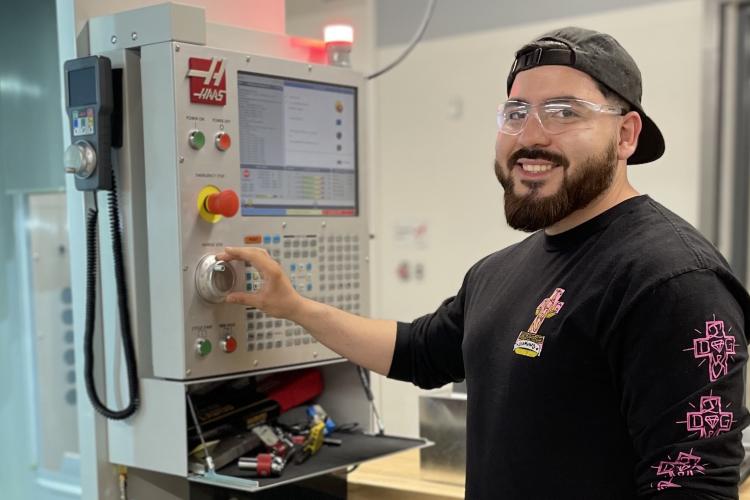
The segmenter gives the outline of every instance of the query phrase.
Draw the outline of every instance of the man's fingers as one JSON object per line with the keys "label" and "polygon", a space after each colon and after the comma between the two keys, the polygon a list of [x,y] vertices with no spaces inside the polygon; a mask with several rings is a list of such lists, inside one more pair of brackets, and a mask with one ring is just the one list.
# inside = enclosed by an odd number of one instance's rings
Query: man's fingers
{"label": "man's fingers", "polygon": [[269,266],[274,262],[268,254],[266,250],[262,248],[250,247],[226,247],[223,252],[216,255],[217,260],[231,261],[234,260],[241,260],[254,267],[262,272],[269,269]]}
{"label": "man's fingers", "polygon": [[257,301],[256,297],[252,294],[244,292],[232,292],[226,297],[225,302],[232,304],[242,304],[253,307],[257,307]]}

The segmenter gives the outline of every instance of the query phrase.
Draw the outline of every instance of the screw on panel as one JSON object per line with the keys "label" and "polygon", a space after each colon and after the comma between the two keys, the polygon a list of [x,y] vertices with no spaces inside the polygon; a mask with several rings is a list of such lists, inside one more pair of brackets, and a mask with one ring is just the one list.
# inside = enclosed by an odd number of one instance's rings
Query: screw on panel
{"label": "screw on panel", "polygon": [[282,228],[286,229],[285,228],[287,227],[287,223],[286,222],[282,222]]}
{"label": "screw on panel", "polygon": [[177,44],[175,46],[175,51],[178,52],[180,51],[180,46],[181,45]]}
{"label": "screw on panel", "polygon": [[179,163],[183,163],[184,162],[184,158],[183,156],[179,156]]}
{"label": "screw on panel", "polygon": [[258,364],[258,360],[254,360],[253,362],[253,366],[257,366]]}
{"label": "screw on panel", "polygon": [[316,358],[318,357],[318,353],[317,352],[313,352],[313,357]]}
{"label": "screw on panel", "polygon": [[251,57],[250,56],[246,56],[246,61],[248,64],[251,60]]}
{"label": "screw on panel", "polygon": [[191,370],[192,369],[187,369],[185,373],[186,375],[190,375],[192,373]]}
{"label": "screw on panel", "polygon": [[131,35],[131,40],[136,41],[138,38],[137,32],[132,32]]}
{"label": "screw on panel", "polygon": [[321,227],[325,228],[327,225],[327,224],[324,220],[321,224]]}
{"label": "screw on panel", "polygon": [[117,36],[113,35],[111,37],[111,42],[113,45],[117,43]]}
{"label": "screw on panel", "polygon": [[308,72],[312,72],[312,68],[313,69],[311,65],[309,65],[307,66]]}
{"label": "screw on panel", "polygon": [[370,260],[369,256],[366,256],[364,260],[366,261],[364,262],[369,262]]}
{"label": "screw on panel", "polygon": [[187,267],[189,266],[184,266],[183,268],[183,272],[187,272],[189,268]]}

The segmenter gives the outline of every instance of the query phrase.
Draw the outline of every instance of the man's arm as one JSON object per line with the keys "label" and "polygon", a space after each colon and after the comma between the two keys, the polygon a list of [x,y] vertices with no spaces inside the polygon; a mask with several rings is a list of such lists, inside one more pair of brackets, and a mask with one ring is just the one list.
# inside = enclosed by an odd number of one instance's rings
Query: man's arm
{"label": "man's arm", "polygon": [[739,466],[742,459],[741,430],[748,424],[748,414],[744,404],[744,366],[747,360],[747,346],[745,342],[747,297],[732,294],[724,281],[711,270],[694,270],[675,276],[642,293],[630,307],[624,322],[601,337],[611,366],[615,385],[621,397],[621,406],[637,458],[635,474],[639,497],[651,500],[674,498],[717,500],[736,498]]}
{"label": "man's arm", "polygon": [[354,315],[304,297],[296,292],[278,264],[270,257],[265,249],[250,247],[242,248],[226,248],[224,252],[217,255],[216,259],[226,261],[241,260],[256,268],[263,278],[263,284],[260,290],[254,293],[238,292],[231,293],[227,298],[226,302],[255,307],[274,317],[291,320],[303,327],[324,345],[358,365],[386,376],[391,367],[396,339],[396,322],[388,320],[376,320]]}

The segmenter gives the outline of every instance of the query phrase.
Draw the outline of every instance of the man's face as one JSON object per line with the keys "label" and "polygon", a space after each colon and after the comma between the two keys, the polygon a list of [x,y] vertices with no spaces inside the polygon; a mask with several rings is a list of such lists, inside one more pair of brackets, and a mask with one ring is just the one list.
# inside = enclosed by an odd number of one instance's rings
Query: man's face
{"label": "man's face", "polygon": [[[611,185],[618,163],[617,149],[619,116],[595,114],[589,126],[556,134],[550,134],[543,129],[535,113],[531,113],[523,131],[516,136],[498,132],[496,144],[495,173],[505,191],[505,209],[507,222],[513,228],[528,231],[535,231],[552,225],[576,210],[583,208],[605,191]],[[572,97],[599,104],[608,104],[593,79],[578,70],[563,66],[542,66],[517,74],[508,97],[535,105],[555,98]]]}

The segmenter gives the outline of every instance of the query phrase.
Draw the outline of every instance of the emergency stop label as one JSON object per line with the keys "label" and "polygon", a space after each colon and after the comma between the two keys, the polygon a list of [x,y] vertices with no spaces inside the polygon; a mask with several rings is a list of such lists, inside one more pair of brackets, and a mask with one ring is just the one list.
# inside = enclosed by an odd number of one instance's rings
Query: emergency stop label
{"label": "emergency stop label", "polygon": [[189,68],[187,75],[189,79],[190,97],[190,102],[194,103],[223,106],[226,105],[226,62],[220,58],[202,59],[204,58],[189,58],[188,64]]}

